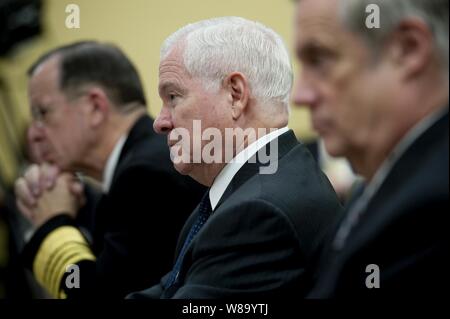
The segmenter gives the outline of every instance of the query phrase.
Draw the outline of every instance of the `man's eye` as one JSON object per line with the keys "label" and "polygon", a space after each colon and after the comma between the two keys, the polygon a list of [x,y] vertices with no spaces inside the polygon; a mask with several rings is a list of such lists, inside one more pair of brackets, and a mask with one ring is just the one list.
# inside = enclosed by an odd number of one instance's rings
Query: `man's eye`
{"label": "man's eye", "polygon": [[47,115],[48,111],[46,109],[42,108],[36,108],[34,112],[34,113],[37,117],[42,119],[43,118]]}
{"label": "man's eye", "polygon": [[169,101],[173,102],[174,101],[180,96],[176,94],[168,94],[168,97]]}
{"label": "man's eye", "polygon": [[305,59],[304,62],[305,67],[307,67],[312,71],[317,72],[317,74],[321,74],[321,75],[325,76],[332,70],[333,66],[334,58],[332,55],[324,53],[318,53],[307,56]]}
{"label": "man's eye", "polygon": [[304,64],[316,69],[321,69],[327,67],[336,57],[334,53],[329,50],[323,49],[317,46],[313,46],[306,49],[300,53],[300,60],[302,60]]}
{"label": "man's eye", "polygon": [[324,54],[311,54],[306,60],[307,63],[312,66],[319,67],[323,65],[327,62],[328,59],[327,58]]}

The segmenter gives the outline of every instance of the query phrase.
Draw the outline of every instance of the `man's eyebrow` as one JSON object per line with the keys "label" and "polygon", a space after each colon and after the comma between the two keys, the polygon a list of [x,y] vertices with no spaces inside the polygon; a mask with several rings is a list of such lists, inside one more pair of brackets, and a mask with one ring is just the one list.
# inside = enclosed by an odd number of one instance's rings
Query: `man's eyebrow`
{"label": "man's eyebrow", "polygon": [[166,92],[168,90],[173,87],[174,87],[173,83],[169,82],[165,82],[161,84],[160,84],[158,88],[159,92],[162,93]]}
{"label": "man's eyebrow", "polygon": [[299,57],[317,54],[320,53],[325,53],[332,54],[333,52],[329,48],[325,47],[319,42],[315,40],[313,40],[305,43],[295,49],[296,55]]}
{"label": "man's eyebrow", "polygon": [[305,41],[301,46],[299,46],[296,50],[299,52],[310,51],[314,50],[318,50],[321,46],[321,45],[317,40],[313,39]]}
{"label": "man's eyebrow", "polygon": [[168,91],[172,89],[175,90],[180,93],[183,93],[183,90],[176,84],[172,82],[164,82],[159,85],[158,90],[160,94],[160,95],[164,94]]}
{"label": "man's eyebrow", "polygon": [[30,106],[33,109],[39,109],[46,108],[46,106],[44,104],[40,103],[31,103]]}

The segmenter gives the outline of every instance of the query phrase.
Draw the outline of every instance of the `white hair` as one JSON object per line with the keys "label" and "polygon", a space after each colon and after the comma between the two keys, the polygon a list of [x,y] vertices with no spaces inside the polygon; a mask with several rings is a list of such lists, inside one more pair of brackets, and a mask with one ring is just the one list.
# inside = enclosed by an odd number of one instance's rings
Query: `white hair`
{"label": "white hair", "polygon": [[[360,33],[365,40],[372,46],[375,51],[379,51],[385,39],[404,19],[412,17],[418,18],[425,22],[429,27],[433,34],[436,51],[438,54],[443,68],[442,69],[448,80],[449,70],[449,0],[344,0],[340,2],[340,13],[344,23],[350,30]],[[366,8],[373,4],[377,5],[380,9],[380,28],[374,28],[370,29],[365,26],[366,16]]]}
{"label": "white hair", "polygon": [[274,31],[258,22],[251,21],[238,17],[221,17],[202,21],[185,26],[174,33],[165,40],[161,49],[161,60],[165,59],[176,45],[184,43],[183,59],[186,69],[191,76],[201,79],[206,89],[218,90],[225,77],[233,72],[241,72],[248,79],[252,95],[262,103],[269,102],[282,103],[288,110],[290,92],[292,87],[293,77],[292,68],[288,52],[280,36]]}

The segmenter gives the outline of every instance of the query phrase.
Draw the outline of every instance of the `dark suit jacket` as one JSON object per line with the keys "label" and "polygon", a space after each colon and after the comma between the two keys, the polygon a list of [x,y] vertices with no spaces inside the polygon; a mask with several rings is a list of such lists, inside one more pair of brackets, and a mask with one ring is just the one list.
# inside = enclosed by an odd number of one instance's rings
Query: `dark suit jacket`
{"label": "dark suit jacket", "polygon": [[[448,271],[449,267],[448,203],[449,199],[449,129],[448,112],[443,117],[416,140],[401,157],[392,169],[378,191],[370,201],[359,222],[350,233],[343,248],[338,251],[331,243],[335,235],[330,236],[330,243],[323,255],[316,285],[309,297],[314,298],[345,297],[386,296],[398,298],[411,295],[420,296],[431,296],[440,292],[439,286],[448,287],[449,281]],[[376,264],[380,271],[380,289],[368,289],[366,285],[367,276],[376,274],[373,270],[366,271],[366,266]],[[370,277],[369,282],[374,283],[374,277]]]}
{"label": "dark suit jacket", "polygon": [[[153,130],[153,121],[147,116],[140,118],[131,130],[122,150],[109,193],[102,196],[95,210],[92,229],[93,241],[91,248],[97,258],[95,262],[86,260],[79,262],[81,283],[79,289],[64,289],[69,297],[103,297],[122,298],[128,293],[158,282],[161,276],[171,268],[178,234],[187,218],[202,196],[206,189],[188,177],[182,176],[176,172],[171,161],[165,138],[156,134]],[[60,215],[49,221],[40,228],[28,244],[24,252],[27,266],[31,268],[35,255],[42,241],[54,230],[61,226],[70,225],[78,226],[75,222],[65,215]]]}
{"label": "dark suit jacket", "polygon": [[[145,291],[133,294],[129,298],[213,298],[275,296],[291,293],[301,297],[308,284],[307,269],[316,247],[329,223],[340,212],[340,204],[328,180],[321,171],[306,148],[297,141],[293,132],[289,131],[278,138],[278,171],[272,175],[259,174],[260,164],[247,162],[235,176],[209,219],[193,240],[184,258],[179,278],[180,284],[168,289],[163,288],[168,276],[163,277],[160,284]],[[193,222],[198,214],[195,210],[182,231],[177,249],[179,253]]]}

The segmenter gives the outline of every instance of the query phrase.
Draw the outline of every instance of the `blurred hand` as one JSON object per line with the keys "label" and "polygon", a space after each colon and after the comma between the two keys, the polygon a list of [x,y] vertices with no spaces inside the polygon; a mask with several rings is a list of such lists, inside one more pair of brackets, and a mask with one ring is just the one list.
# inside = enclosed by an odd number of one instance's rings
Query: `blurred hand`
{"label": "blurred hand", "polygon": [[[59,213],[67,213],[75,216],[77,211],[85,202],[83,184],[72,175],[67,173],[61,174],[56,166],[46,164],[41,165],[32,165],[23,176],[16,181],[15,186],[16,199],[18,208],[27,219],[37,226]],[[72,199],[75,203],[71,203]]]}
{"label": "blurred hand", "polygon": [[37,200],[36,208],[33,213],[32,222],[37,228],[53,217],[60,214],[67,214],[75,219],[80,204],[77,199],[71,191],[71,184],[74,183],[74,176],[66,173],[58,176],[52,188],[45,189]]}

